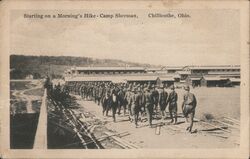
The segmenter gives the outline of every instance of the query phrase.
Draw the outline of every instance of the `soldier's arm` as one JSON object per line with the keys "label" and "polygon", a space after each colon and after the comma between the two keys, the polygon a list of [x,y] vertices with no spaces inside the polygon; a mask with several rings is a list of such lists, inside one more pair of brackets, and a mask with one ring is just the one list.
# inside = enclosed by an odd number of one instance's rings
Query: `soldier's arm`
{"label": "soldier's arm", "polygon": [[170,101],[171,94],[170,92],[169,97],[168,95],[166,102],[167,104],[167,106]]}
{"label": "soldier's arm", "polygon": [[145,94],[142,94],[142,105],[145,105],[146,103],[145,98]]}
{"label": "soldier's arm", "polygon": [[193,95],[194,100],[194,104],[193,104],[195,108],[197,105],[197,101],[195,95]]}
{"label": "soldier's arm", "polygon": [[185,101],[185,95],[183,96],[182,109],[183,109]]}
{"label": "soldier's arm", "polygon": [[167,101],[165,101],[167,105],[168,101],[168,97],[169,99],[168,93],[166,93],[166,99],[165,100]]}
{"label": "soldier's arm", "polygon": [[176,97],[175,102],[179,101],[178,100],[178,94],[176,92]]}
{"label": "soldier's arm", "polygon": [[158,97],[158,101],[156,98],[156,102],[159,103],[162,101],[162,94],[160,93]]}

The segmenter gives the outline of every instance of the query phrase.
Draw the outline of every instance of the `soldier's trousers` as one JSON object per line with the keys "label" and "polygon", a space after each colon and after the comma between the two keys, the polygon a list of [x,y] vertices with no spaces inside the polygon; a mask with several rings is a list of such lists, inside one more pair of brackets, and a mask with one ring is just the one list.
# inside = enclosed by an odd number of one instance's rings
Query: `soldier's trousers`
{"label": "soldier's trousers", "polygon": [[112,116],[114,121],[116,121],[115,115],[117,110],[118,105],[116,104],[112,104],[111,108],[112,110]]}
{"label": "soldier's trousers", "polygon": [[103,109],[103,115],[104,115],[106,111],[106,115],[108,115],[108,111],[110,106],[110,102],[109,99],[103,99],[102,105]]}
{"label": "soldier's trousers", "polygon": [[137,124],[140,110],[140,107],[133,105],[132,104],[131,109],[132,113],[134,117],[135,123],[136,124]]}
{"label": "soldier's trousers", "polygon": [[173,117],[177,117],[177,104],[175,103],[171,103],[173,104],[169,104],[169,109],[170,117],[172,118]]}
{"label": "soldier's trousers", "polygon": [[149,122],[149,125],[153,124],[152,123],[152,117],[153,119],[152,115],[153,116],[154,105],[150,104],[146,104],[146,108],[147,118]]}
{"label": "soldier's trousers", "polygon": [[126,106],[125,102],[122,101],[118,103],[118,113],[119,115],[122,107],[123,107],[124,115],[125,115],[126,110]]}
{"label": "soldier's trousers", "polygon": [[131,104],[128,104],[127,107],[128,107],[129,117],[131,118],[133,114],[132,115]]}

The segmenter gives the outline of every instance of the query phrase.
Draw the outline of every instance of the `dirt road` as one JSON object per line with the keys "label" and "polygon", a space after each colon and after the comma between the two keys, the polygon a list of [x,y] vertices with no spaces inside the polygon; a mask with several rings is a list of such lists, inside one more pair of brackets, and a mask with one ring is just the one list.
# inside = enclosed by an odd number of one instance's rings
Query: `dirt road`
{"label": "dirt road", "polygon": [[[128,122],[128,116],[122,116],[124,115],[117,116],[117,121],[115,124],[112,120],[112,117],[104,117],[102,114],[102,110],[100,106],[91,101],[84,101],[78,96],[76,96],[81,108],[77,111],[87,112],[94,115],[94,119],[98,119],[104,122],[106,128],[115,132],[119,133],[128,131],[130,135],[124,136],[123,139],[137,145],[141,148],[231,148],[239,146],[238,144],[239,140],[239,134],[238,130],[234,129],[226,130],[217,130],[213,133],[206,131],[215,128],[210,125],[200,122],[195,122],[194,128],[198,132],[191,134],[185,131],[188,123],[184,122],[184,118],[179,118],[179,125],[173,125],[169,123],[169,120],[162,121],[162,120],[153,120],[154,128],[150,128],[147,126],[147,122],[143,122],[139,123],[139,128],[135,128],[135,124]],[[160,134],[156,136],[156,129],[160,130]],[[163,126],[156,126],[164,124]]]}

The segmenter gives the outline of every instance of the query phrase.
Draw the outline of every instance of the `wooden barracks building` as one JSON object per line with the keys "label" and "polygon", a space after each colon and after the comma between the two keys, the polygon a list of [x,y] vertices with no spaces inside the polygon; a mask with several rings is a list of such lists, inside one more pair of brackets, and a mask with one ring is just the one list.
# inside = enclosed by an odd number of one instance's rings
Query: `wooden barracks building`
{"label": "wooden barracks building", "polygon": [[108,81],[116,83],[132,82],[149,83],[159,84],[163,83],[169,86],[173,84],[179,87],[187,84],[195,87],[199,86],[214,87],[227,87],[240,85],[240,65],[227,65],[223,66],[196,66],[174,67],[151,68],[137,67],[73,67],[70,69],[65,71],[65,82],[97,81]]}

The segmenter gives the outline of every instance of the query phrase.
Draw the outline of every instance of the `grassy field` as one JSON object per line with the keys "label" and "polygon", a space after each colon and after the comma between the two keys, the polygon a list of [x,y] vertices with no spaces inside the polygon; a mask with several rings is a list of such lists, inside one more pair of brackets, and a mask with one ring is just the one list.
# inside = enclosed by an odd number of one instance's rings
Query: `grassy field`
{"label": "grassy field", "polygon": [[[237,88],[199,88],[191,89],[191,92],[194,93],[197,99],[196,117],[200,119],[204,119],[204,117],[208,114],[214,118],[229,117],[240,119],[240,89],[239,87]],[[181,104],[183,100],[183,93],[186,92],[182,89],[177,89],[176,91],[178,94],[179,99],[178,100],[178,112],[181,112]]]}

